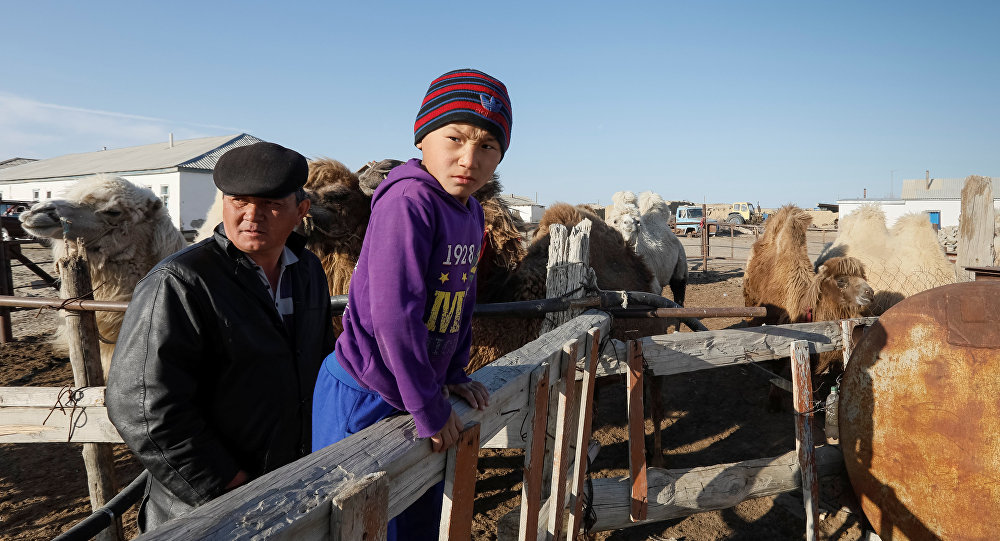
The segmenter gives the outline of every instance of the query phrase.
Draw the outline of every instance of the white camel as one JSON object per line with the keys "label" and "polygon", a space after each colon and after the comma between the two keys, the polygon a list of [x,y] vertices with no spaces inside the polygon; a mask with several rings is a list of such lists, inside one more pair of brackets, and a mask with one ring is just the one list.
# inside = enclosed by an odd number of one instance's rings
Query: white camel
{"label": "white camel", "polygon": [[[162,201],[149,189],[112,175],[102,174],[82,179],[68,189],[63,198],[37,203],[20,216],[24,229],[35,237],[56,240],[51,244],[55,262],[65,255],[65,244],[58,240],[82,238],[85,244],[95,300],[130,301],[136,283],[161,259],[186,246],[183,236],[173,223]],[[97,311],[96,318],[101,340],[102,364],[106,374],[124,313]],[[65,353],[66,344],[62,327],[56,334],[53,343]]]}

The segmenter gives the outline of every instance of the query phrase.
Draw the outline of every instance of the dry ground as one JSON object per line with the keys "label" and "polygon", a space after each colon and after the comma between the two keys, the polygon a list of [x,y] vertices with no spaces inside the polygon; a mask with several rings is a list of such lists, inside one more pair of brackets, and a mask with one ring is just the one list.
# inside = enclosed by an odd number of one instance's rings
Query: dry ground
{"label": "dry ground", "polygon": [[[666,417],[662,431],[666,468],[681,468],[775,456],[794,449],[794,431],[789,397],[784,412],[768,413],[765,407],[768,390],[767,377],[753,367],[732,367],[667,377],[662,388]],[[54,444],[0,445],[0,539],[50,539],[90,513],[79,444]],[[620,531],[596,533],[593,539],[675,539],[689,541],[732,539],[802,539],[804,527],[801,496],[794,493],[747,501],[732,508]],[[55,325],[51,311],[15,313],[15,343],[0,347],[0,386],[57,386],[72,383],[68,359],[55,356],[46,342]],[[684,239],[692,268],[686,306],[742,306],[742,269],[753,234],[712,238],[708,270],[703,272],[698,238]],[[484,451],[481,456],[473,538],[480,541],[496,539],[496,521],[519,503],[521,456],[520,451]],[[601,387],[594,436],[603,446],[592,467],[594,477],[627,476],[624,386],[612,384]],[[845,477],[822,479],[822,529],[827,539],[852,540],[860,538],[865,519],[849,510],[856,508]],[[125,484],[141,470],[124,446],[115,446],[119,480]],[[703,321],[711,330],[742,325],[739,319],[716,319]],[[15,268],[15,285],[26,286],[36,280],[22,268]],[[53,290],[40,287],[17,289],[17,295],[51,295]],[[810,252],[818,253],[823,241],[819,232],[810,233]],[[35,262],[48,258],[43,250],[27,250]],[[126,517],[129,535],[134,535],[134,509]]]}

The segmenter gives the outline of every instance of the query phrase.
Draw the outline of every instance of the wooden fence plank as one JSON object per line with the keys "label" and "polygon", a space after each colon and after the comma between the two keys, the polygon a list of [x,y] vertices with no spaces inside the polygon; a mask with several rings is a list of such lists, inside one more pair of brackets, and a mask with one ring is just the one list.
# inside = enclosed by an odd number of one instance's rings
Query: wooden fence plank
{"label": "wooden fence plank", "polygon": [[[840,320],[819,322],[687,333],[676,333],[640,338],[646,363],[655,375],[669,375],[788,357],[789,346],[793,340],[809,340],[811,352],[841,351],[843,347]],[[628,373],[626,345],[613,339],[602,353],[597,372],[597,377]],[[877,318],[858,318],[858,324],[868,326],[876,322]]]}
{"label": "wooden fence plank", "polygon": [[818,503],[819,497],[812,428],[813,410],[813,400],[808,342],[797,341],[790,344],[790,358],[792,373],[793,398],[795,417],[796,448],[802,480],[802,490],[806,513],[806,541],[818,540]]}
{"label": "wooden fence plank", "polygon": [[330,519],[330,541],[384,541],[387,537],[389,482],[385,472],[381,471],[365,475],[348,486],[333,498]]}
{"label": "wooden fence plank", "polygon": [[450,539],[471,539],[473,509],[476,493],[475,488],[478,472],[477,468],[479,453],[480,423],[473,423],[465,428],[460,434],[457,443],[447,452],[445,480],[439,539],[446,541]]}
{"label": "wooden fence plank", "polygon": [[543,469],[542,464],[545,456],[546,428],[548,413],[550,372],[552,364],[541,367],[532,374],[532,386],[534,397],[533,405],[529,410],[531,423],[527,430],[527,438],[525,450],[521,499],[522,511],[520,518],[519,541],[535,541],[538,535],[539,511],[541,506]]}
{"label": "wooden fence plank", "polygon": [[589,331],[590,344],[589,353],[579,400],[580,405],[574,464],[575,474],[570,487],[570,499],[571,511],[568,518],[567,528],[567,541],[574,541],[581,527],[581,517],[583,509],[583,492],[584,482],[587,474],[589,442],[591,437],[593,414],[593,401],[594,389],[596,381],[595,374],[601,334],[599,329],[595,328]]}
{"label": "wooden fence plank", "polygon": [[[733,463],[691,468],[665,470],[651,467],[647,472],[649,501],[647,517],[643,522],[633,522],[629,516],[631,484],[628,477],[593,479],[594,500],[593,504],[597,520],[591,532],[617,530],[654,522],[684,517],[707,511],[731,508],[746,500],[795,491],[802,487],[796,452],[791,451],[777,457],[756,459]],[[841,474],[844,469],[843,459],[838,446],[822,446],[817,449],[818,466],[825,475]]]}
{"label": "wooden fence plank", "polygon": [[108,418],[104,400],[105,387],[89,387],[71,391],[75,402],[70,400],[70,387],[0,387],[0,443],[30,443],[53,442],[98,443],[122,443],[122,439]]}
{"label": "wooden fence plank", "polygon": [[645,453],[645,427],[642,395],[644,370],[643,361],[643,352],[639,341],[631,339],[628,343],[629,355],[629,370],[627,380],[627,396],[630,480],[632,484],[630,498],[630,518],[634,521],[639,521],[646,518],[647,501],[647,487]]}
{"label": "wooden fence plank", "polygon": [[[389,476],[389,517],[395,516],[444,476],[444,455],[432,452],[428,441],[418,438],[411,416],[396,416],[381,421],[354,435],[261,477],[193,510],[182,519],[169,522],[141,537],[145,539],[211,539],[248,540],[266,535],[274,537],[291,528],[315,506],[328,505],[342,479],[382,470]],[[528,407],[531,372],[571,338],[583,339],[590,328],[598,325],[606,333],[611,321],[605,313],[588,311],[570,322],[488,365],[472,375],[473,379],[484,383],[491,394],[490,406],[484,411],[472,409],[460,399],[452,398],[452,406],[465,423],[476,421],[482,423],[481,432],[489,438],[498,432],[508,417],[501,413]]]}
{"label": "wooden fence plank", "polygon": [[577,365],[575,361],[579,347],[579,340],[572,340],[564,345],[560,365],[562,372],[560,378],[554,439],[555,443],[553,455],[553,473],[551,482],[550,499],[556,504],[551,506],[547,524],[547,539],[557,539],[562,532],[566,493],[566,482],[571,459],[569,450],[570,438],[575,420],[572,413],[575,409],[570,405],[574,402],[576,389],[575,378]]}

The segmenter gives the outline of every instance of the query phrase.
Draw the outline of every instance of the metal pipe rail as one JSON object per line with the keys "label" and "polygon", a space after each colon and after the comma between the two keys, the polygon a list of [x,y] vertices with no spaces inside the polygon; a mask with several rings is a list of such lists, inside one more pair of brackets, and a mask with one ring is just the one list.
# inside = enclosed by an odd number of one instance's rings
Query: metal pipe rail
{"label": "metal pipe rail", "polygon": [[115,517],[121,515],[142,497],[149,474],[148,470],[144,470],[129,485],[116,495],[105,505],[83,520],[53,539],[53,541],[84,541],[92,538],[110,526]]}
{"label": "metal pipe rail", "polygon": [[[600,290],[594,295],[577,299],[556,298],[500,303],[476,304],[473,314],[478,317],[507,318],[542,318],[546,313],[594,307],[611,311],[618,317],[667,317],[689,319],[697,317],[754,317],[764,315],[760,307],[698,308],[682,308],[671,300],[655,294],[642,292],[606,291]],[[99,311],[124,312],[129,303],[118,301],[73,300],[45,297],[0,296],[0,306],[7,307],[42,308],[63,309],[73,311]],[[331,296],[331,305],[334,315],[341,315],[347,305],[348,295]],[[632,304],[655,308],[637,310],[620,308]]]}

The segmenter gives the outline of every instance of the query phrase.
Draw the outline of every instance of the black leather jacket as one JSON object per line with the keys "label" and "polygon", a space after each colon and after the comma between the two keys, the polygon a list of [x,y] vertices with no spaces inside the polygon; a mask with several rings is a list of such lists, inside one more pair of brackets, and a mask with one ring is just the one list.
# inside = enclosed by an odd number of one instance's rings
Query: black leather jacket
{"label": "black leather jacket", "polygon": [[312,393],[320,365],[334,345],[327,281],[317,257],[304,248],[304,238],[293,233],[286,244],[300,259],[284,271],[291,272],[294,301],[294,336],[290,336],[251,261],[227,239],[220,224],[214,236],[165,258],[138,283],[126,313],[109,373],[106,399],[109,415],[122,437],[152,475],[140,511],[140,527],[145,531],[219,495],[241,468],[253,478],[310,453]]}

